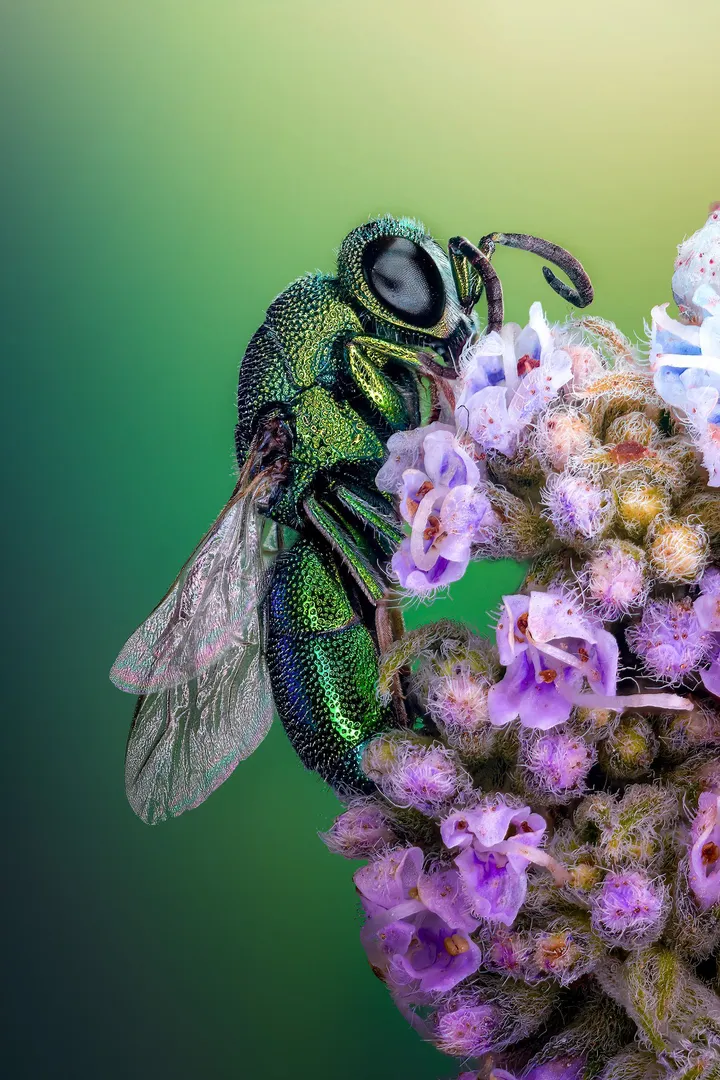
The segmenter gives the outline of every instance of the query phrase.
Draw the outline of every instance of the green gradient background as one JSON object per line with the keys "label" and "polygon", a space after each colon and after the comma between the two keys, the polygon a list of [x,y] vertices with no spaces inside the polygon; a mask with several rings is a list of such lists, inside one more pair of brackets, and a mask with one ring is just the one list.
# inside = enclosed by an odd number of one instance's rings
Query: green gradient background
{"label": "green gradient background", "polygon": [[[666,298],[675,243],[701,223],[709,200],[720,197],[718,24],[716,3],[537,3],[532,0],[415,2],[156,0],[1,0],[0,25],[4,458],[12,507],[5,517],[5,783],[10,815],[4,864],[16,911],[5,923],[15,961],[5,1018],[10,1027],[7,1076],[97,1078],[428,1078],[452,1075],[454,1068],[408,1030],[363,961],[350,865],[328,853],[314,835],[336,812],[333,797],[299,767],[279,728],[205,807],[158,830],[141,826],[123,801],[122,758],[132,702],[112,689],[106,674],[115,653],[210,523],[231,489],[236,363],[271,297],[306,269],[333,267],[333,250],[350,228],[376,211],[415,214],[439,237],[497,229],[533,231],[568,246],[584,260],[597,285],[596,311],[639,333],[651,305]],[[501,593],[519,579],[517,567],[476,567],[442,607],[481,625]],[[552,315],[563,314],[530,257],[499,252],[511,318],[540,296]]]}

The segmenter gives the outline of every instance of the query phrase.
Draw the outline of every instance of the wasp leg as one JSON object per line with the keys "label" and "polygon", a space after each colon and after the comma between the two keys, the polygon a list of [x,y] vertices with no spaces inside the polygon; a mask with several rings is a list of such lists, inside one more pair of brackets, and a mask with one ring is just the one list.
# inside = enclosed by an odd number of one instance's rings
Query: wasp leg
{"label": "wasp leg", "polygon": [[338,512],[311,496],[304,501],[303,508],[308,518],[338,556],[355,579],[369,601],[374,604],[385,596],[386,588],[382,573],[374,564],[373,553],[359,529],[352,526]]}
{"label": "wasp leg", "polygon": [[385,553],[390,555],[401,542],[404,534],[398,523],[397,514],[392,503],[378,492],[370,493],[354,485],[337,483],[332,489],[333,496],[363,525],[369,527]]}
{"label": "wasp leg", "polygon": [[490,233],[481,239],[479,248],[491,254],[496,244],[530,252],[546,259],[565,272],[575,288],[571,288],[565,284],[547,267],[543,267],[543,274],[549,286],[565,300],[580,308],[588,306],[594,298],[594,290],[590,279],[581,263],[567,250],[546,240],[525,234]]}
{"label": "wasp leg", "polygon": [[377,648],[370,632],[353,608],[334,558],[318,542],[302,536],[292,547],[280,553],[275,564],[267,602],[267,656],[274,699],[278,713],[293,746],[306,767],[317,771],[331,785],[365,791],[373,788],[359,767],[363,748],[370,738],[393,725],[391,710],[379,702],[376,695],[378,664]]}

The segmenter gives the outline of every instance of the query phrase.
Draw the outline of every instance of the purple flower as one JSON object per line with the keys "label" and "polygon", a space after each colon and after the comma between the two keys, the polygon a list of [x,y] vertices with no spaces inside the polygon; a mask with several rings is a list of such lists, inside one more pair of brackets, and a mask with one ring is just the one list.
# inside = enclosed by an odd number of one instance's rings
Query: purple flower
{"label": "purple flower", "polygon": [[331,851],[352,859],[366,857],[383,847],[395,842],[397,838],[393,831],[387,814],[377,803],[367,800],[363,800],[352,805],[336,819],[328,832],[319,835]]}
{"label": "purple flower", "polygon": [[583,791],[586,777],[597,757],[596,749],[589,745],[580,737],[563,733],[552,733],[530,741],[525,748],[525,764],[532,777],[531,783],[540,790],[550,793],[560,798],[573,798]]}
{"label": "purple flower", "polygon": [[703,630],[696,612],[688,600],[652,600],[646,606],[639,622],[626,630],[626,640],[633,651],[641,658],[648,673],[661,682],[675,683],[691,676],[708,657],[713,643],[712,636]]}
{"label": "purple flower", "polygon": [[416,847],[394,851],[358,870],[354,878],[364,909],[369,917],[360,935],[371,963],[395,987],[407,987],[409,983],[420,992],[447,992],[478,969],[481,958],[480,950],[468,935],[477,927],[477,921],[471,916],[458,874],[454,869],[422,873],[423,851]]}
{"label": "purple flower", "polygon": [[591,902],[593,928],[597,934],[612,945],[627,948],[639,948],[651,943],[659,936],[665,919],[667,892],[660,880],[653,881],[642,871],[608,873]]}
{"label": "purple flower", "polygon": [[698,802],[698,811],[691,828],[691,841],[689,853],[689,879],[691,887],[702,909],[705,910],[720,902],[720,795],[715,792],[705,791],[700,794]]}
{"label": "purple flower", "polygon": [[487,542],[497,527],[498,521],[484,489],[479,487],[480,471],[477,464],[460,444],[455,436],[443,427],[426,433],[422,446],[422,467],[404,469],[400,493],[400,511],[412,530],[392,559],[393,569],[402,586],[418,593],[425,593],[458,579],[464,572],[469,561],[472,543]]}
{"label": "purple flower", "polygon": [[521,594],[503,597],[504,611],[498,623],[496,632],[500,661],[507,669],[502,680],[491,688],[488,696],[489,720],[500,727],[519,717],[523,726],[545,730],[568,720],[573,704],[584,704],[591,696],[582,693],[583,681],[587,680],[595,695],[614,696],[617,676],[618,647],[614,637],[589,619],[573,599],[556,592],[531,592],[529,597]]}
{"label": "purple flower", "polygon": [[610,523],[614,510],[610,494],[600,485],[587,478],[566,472],[550,476],[541,496],[557,536],[568,541],[587,540],[598,537]]}
{"label": "purple flower", "polygon": [[394,433],[387,441],[388,457],[376,476],[376,486],[382,491],[399,495],[402,490],[404,471],[414,468],[423,469],[423,446],[426,436],[434,432],[442,431],[454,434],[454,428],[446,424],[435,422],[426,426]]}
{"label": "purple flower", "polygon": [[455,418],[459,429],[468,431],[476,443],[486,451],[494,450],[509,456],[515,452],[520,434],[573,376],[570,357],[565,350],[558,348],[555,335],[546,322],[540,303],[531,306],[529,324],[522,330],[514,324],[505,325],[501,334],[492,333],[483,338],[471,353],[461,381],[461,391],[457,400]]}
{"label": "purple flower", "polygon": [[655,373],[655,387],[662,398],[684,417],[693,434],[695,445],[703,456],[703,462],[709,473],[709,486],[720,486],[720,293],[707,284],[697,289],[691,302],[704,317],[698,326],[678,322],[667,316],[667,304],[653,308],[650,353],[651,368]]}
{"label": "purple flower", "polygon": [[547,826],[542,815],[532,813],[530,808],[509,806],[499,796],[470,809],[451,813],[441,824],[441,835],[446,848],[461,848],[454,860],[460,871],[474,915],[511,926],[525,898],[527,887],[527,868],[530,862],[548,862],[550,857],[538,850]]}
{"label": "purple flower", "polygon": [[434,1034],[437,1048],[450,1055],[464,1058],[478,1056],[491,1048],[496,1037],[501,1017],[497,1007],[477,1001],[475,1004],[471,1001],[454,1003],[438,1012],[434,1019]]}
{"label": "purple flower", "polygon": [[378,786],[390,801],[401,807],[412,807],[431,817],[442,811],[453,801],[472,788],[472,780],[460,764],[454,752],[440,744],[427,745],[404,740],[394,744],[394,754],[377,780]]}

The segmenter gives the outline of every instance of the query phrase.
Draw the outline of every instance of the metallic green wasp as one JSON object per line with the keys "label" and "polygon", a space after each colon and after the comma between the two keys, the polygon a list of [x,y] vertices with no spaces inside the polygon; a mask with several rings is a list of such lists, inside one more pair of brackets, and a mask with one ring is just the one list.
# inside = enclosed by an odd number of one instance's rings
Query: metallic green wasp
{"label": "metallic green wasp", "polygon": [[125,767],[128,797],[138,815],[151,823],[198,805],[259,745],[270,727],[274,706],[302,762],[336,787],[364,789],[360,758],[366,741],[398,720],[375,696],[378,653],[391,639],[396,621],[383,568],[402,536],[395,508],[373,482],[386,457],[387,437],[431,419],[439,385],[454,376],[461,351],[480,330],[473,309],[485,289],[489,330],[502,328],[502,289],[490,261],[496,243],[534,251],[565,271],[574,287],[564,284],[545,266],[544,275],[556,292],[581,308],[592,300],[592,287],[582,267],[566,250],[521,234],[489,234],[476,246],[460,236],[450,241],[447,254],[415,220],[383,217],[351,231],[339,250],[337,276],[304,276],[276,298],[246,350],[240,370],[236,440],[239,479],[232,497],[161,603],[129,640],[113,668],[111,678],[120,688],[140,695],[128,743]]}

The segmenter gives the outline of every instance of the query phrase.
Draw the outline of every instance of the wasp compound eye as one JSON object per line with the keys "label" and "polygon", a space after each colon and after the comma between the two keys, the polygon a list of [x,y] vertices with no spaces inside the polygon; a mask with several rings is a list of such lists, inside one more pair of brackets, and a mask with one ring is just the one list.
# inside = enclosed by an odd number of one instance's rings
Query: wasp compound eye
{"label": "wasp compound eye", "polygon": [[391,313],[405,321],[419,327],[431,327],[439,322],[445,308],[445,292],[440,271],[427,251],[407,238],[385,236],[371,241],[365,247],[362,257],[362,268],[365,279],[372,292]]}

